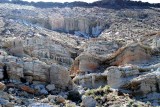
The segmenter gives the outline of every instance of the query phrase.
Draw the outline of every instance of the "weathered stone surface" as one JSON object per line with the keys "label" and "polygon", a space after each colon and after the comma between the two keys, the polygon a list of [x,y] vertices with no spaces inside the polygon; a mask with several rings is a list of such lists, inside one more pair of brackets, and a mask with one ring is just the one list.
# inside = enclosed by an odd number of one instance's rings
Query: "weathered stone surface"
{"label": "weathered stone surface", "polygon": [[27,86],[21,86],[21,88],[22,90],[32,94],[35,94],[37,91]]}
{"label": "weathered stone surface", "polygon": [[46,89],[49,91],[51,91],[55,89],[55,85],[54,84],[50,84],[46,86]]}
{"label": "weathered stone surface", "polygon": [[85,107],[96,107],[96,101],[91,97],[83,97],[82,100],[82,105]]}
{"label": "weathered stone surface", "polygon": [[135,78],[132,80],[130,85],[132,86],[130,88],[136,93],[134,94],[138,94],[142,93],[140,94],[145,95],[149,93],[155,92],[159,92],[160,90],[159,91],[160,87],[160,71],[153,71],[155,72],[145,74],[137,77],[138,78]]}
{"label": "weathered stone surface", "polygon": [[6,41],[3,47],[5,47],[9,49],[9,52],[15,56],[23,56],[24,55],[23,46],[23,40],[22,42],[21,38],[12,38],[8,39],[7,43]]}
{"label": "weathered stone surface", "polygon": [[50,16],[49,18],[49,22],[51,26],[51,29],[54,30],[58,30],[63,29],[63,32],[72,33],[74,33],[79,36],[83,36],[86,37],[86,35],[90,35],[97,36],[101,33],[105,26],[105,22],[102,20],[89,20],[89,18],[84,17],[80,17],[76,18],[78,17],[72,18],[62,16],[64,15],[57,14],[55,18],[55,14],[54,16]]}
{"label": "weathered stone surface", "polygon": [[61,96],[57,96],[56,99],[55,99],[57,103],[65,103],[65,99]]}
{"label": "weathered stone surface", "polygon": [[113,63],[112,61],[111,65],[117,65],[132,64],[139,64],[146,63],[151,57],[151,51],[150,51],[151,49],[139,44],[134,44],[127,46],[120,49],[115,53],[117,55],[115,56],[117,57],[113,58]]}
{"label": "weathered stone surface", "polygon": [[69,77],[69,71],[67,71],[67,69],[62,66],[54,64],[51,66],[51,67],[49,75],[50,81],[53,85],[54,83],[56,87],[63,88],[67,87],[69,85],[69,81],[72,79]]}
{"label": "weathered stone surface", "polygon": [[112,57],[112,54],[118,50],[118,48],[119,48],[124,44],[122,44],[117,41],[107,41],[103,39],[102,40],[100,39],[94,39],[92,40],[91,40],[87,43],[86,44],[84,48],[84,52],[77,57],[74,62],[71,69],[71,74],[74,75],[79,73],[94,72],[100,67],[101,64],[105,62],[108,58]]}
{"label": "weathered stone surface", "polygon": [[[77,102],[72,106],[77,106],[81,100],[81,95],[84,95],[86,90],[88,90],[94,99],[88,96],[88,98],[84,98],[82,104],[87,107],[92,107],[96,106],[95,99],[97,102],[97,106],[139,106],[136,100],[144,101],[151,101],[153,105],[158,104],[159,98],[160,81],[159,79],[160,53],[159,48],[160,46],[159,33],[153,33],[159,30],[159,12],[158,8],[140,8],[134,7],[134,9],[127,8],[119,9],[115,9],[94,7],[86,8],[82,7],[50,8],[38,8],[30,6],[22,6],[13,4],[1,3],[0,6],[0,73],[0,81],[3,77],[4,65],[8,65],[6,70],[9,75],[11,84],[7,84],[7,81],[4,81],[6,85],[6,90],[2,87],[2,91],[6,91],[4,95],[0,97],[0,103],[4,106],[12,102],[19,106],[23,105],[28,106],[34,102],[36,106],[46,106],[50,107],[50,105],[42,103],[48,103],[55,107],[57,102],[59,106],[66,106],[66,99]],[[123,3],[123,1],[111,1],[107,0],[100,3],[116,4]],[[135,101],[131,100],[128,96],[135,95]],[[72,84],[75,92],[70,91]],[[102,31],[102,34],[96,38],[89,38],[99,35]],[[55,94],[49,96],[45,99],[44,96],[50,94]],[[35,99],[29,99],[33,98],[33,94],[38,97]],[[70,72],[72,79],[70,78],[68,70],[71,69]],[[108,85],[110,86],[102,88],[102,86]],[[68,34],[70,33],[78,35],[78,36]],[[107,87],[115,88],[111,90]],[[8,97],[10,93],[13,97]],[[94,87],[96,89],[89,90]],[[148,33],[150,35],[144,35]]]}
{"label": "weathered stone surface", "polygon": [[109,68],[104,72],[107,76],[107,81],[108,85],[112,87],[113,88],[119,88],[126,84],[128,84],[129,81],[134,78],[140,74],[138,68],[134,67],[136,66],[131,66],[129,65],[127,66],[122,67],[118,67],[114,66],[116,67],[111,67]]}
{"label": "weathered stone surface", "polygon": [[45,63],[41,61],[36,60],[34,61],[33,62],[33,80],[44,82],[48,82],[47,81],[49,82],[48,78],[49,70],[49,66]]}
{"label": "weathered stone surface", "polygon": [[0,82],[0,91],[3,91],[5,88],[5,84],[4,84]]}
{"label": "weathered stone surface", "polygon": [[97,88],[101,86],[105,86],[107,83],[107,75],[102,73],[93,73],[93,74],[79,75],[74,78],[73,77],[73,82],[78,85],[89,88]]}

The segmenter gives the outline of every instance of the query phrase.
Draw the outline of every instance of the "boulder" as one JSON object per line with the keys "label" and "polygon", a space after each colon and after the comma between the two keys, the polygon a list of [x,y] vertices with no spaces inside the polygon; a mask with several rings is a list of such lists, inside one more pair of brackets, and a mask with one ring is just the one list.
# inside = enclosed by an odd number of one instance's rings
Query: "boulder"
{"label": "boulder", "polygon": [[44,95],[48,95],[48,91],[46,89],[42,89],[41,91],[40,89],[40,94]]}
{"label": "boulder", "polygon": [[7,56],[5,57],[7,68],[6,69],[10,79],[19,80],[20,80],[21,77],[24,77],[23,72],[23,61],[21,60],[22,59],[14,56]]}
{"label": "boulder", "polygon": [[83,75],[78,75],[73,78],[73,82],[77,85],[78,85],[89,88],[97,88],[101,86],[105,86],[107,83],[107,75],[103,73],[93,73],[89,74]]}
{"label": "boulder", "polygon": [[34,60],[36,61],[33,61],[33,80],[35,81],[48,82],[49,82],[48,78],[49,72],[49,66],[44,62],[38,60]]}
{"label": "boulder", "polygon": [[4,85],[1,81],[0,83],[0,91],[3,91],[5,88],[6,87],[5,84]]}
{"label": "boulder", "polygon": [[24,75],[29,76],[33,76],[33,63],[34,65],[33,61],[27,62],[29,61],[25,61],[24,64],[24,69],[23,67],[24,71]]}
{"label": "boulder", "polygon": [[107,68],[108,69],[104,72],[107,76],[107,79],[108,85],[112,87],[113,88],[119,88],[123,87],[123,85],[127,84],[130,80],[134,78],[139,74],[140,74],[138,68],[134,66],[128,65],[129,66],[119,67],[114,66]]}
{"label": "boulder", "polygon": [[80,73],[84,74],[88,72],[89,73],[90,72],[94,72],[99,66],[101,61],[99,61],[101,60],[95,57],[90,54],[83,53],[85,54],[82,54],[76,58],[71,68],[70,74],[75,75]]}
{"label": "boulder", "polygon": [[85,107],[96,107],[96,102],[97,104],[96,99],[95,101],[92,97],[88,96],[90,97],[86,96],[88,97],[83,97],[82,100],[82,105]]}
{"label": "boulder", "polygon": [[20,38],[15,38],[17,37],[13,38],[7,39],[9,40],[5,42],[4,47],[8,48],[10,53],[14,56],[24,56],[23,42],[24,41]]}
{"label": "boulder", "polygon": [[55,100],[56,100],[57,103],[63,103],[64,104],[65,103],[65,99],[61,96],[57,96]]}
{"label": "boulder", "polygon": [[55,90],[55,85],[54,84],[50,84],[46,86],[46,88],[48,91],[52,91]]}
{"label": "boulder", "polygon": [[69,82],[71,79],[69,75],[69,71],[67,71],[67,69],[62,66],[54,64],[51,66],[51,67],[49,75],[51,84],[55,84],[55,87],[62,88],[64,89],[65,88],[69,85]]}
{"label": "boulder", "polygon": [[24,77],[23,72],[23,67],[20,66],[15,63],[11,62],[13,63],[10,63],[9,68],[10,66],[10,70],[8,72],[10,76],[10,79],[20,80],[21,77]]}
{"label": "boulder", "polygon": [[112,54],[117,51],[121,46],[122,48],[122,44],[117,41],[108,41],[104,39],[91,39],[90,41],[85,44],[84,48],[84,52],[79,55],[75,60],[71,68],[70,73],[71,75],[75,75],[81,73],[93,73],[98,70],[97,69],[101,68],[102,65],[108,62],[106,60],[111,58]]}
{"label": "boulder", "polygon": [[56,98],[56,96],[54,95],[48,95],[48,99],[51,100],[55,100]]}
{"label": "boulder", "polygon": [[24,91],[28,93],[34,94],[38,92],[37,91],[33,89],[28,86],[21,86],[20,88]]}
{"label": "boulder", "polygon": [[49,92],[45,89],[45,85],[41,84],[38,84],[34,86],[34,89],[38,91],[40,94],[47,95],[48,93]]}

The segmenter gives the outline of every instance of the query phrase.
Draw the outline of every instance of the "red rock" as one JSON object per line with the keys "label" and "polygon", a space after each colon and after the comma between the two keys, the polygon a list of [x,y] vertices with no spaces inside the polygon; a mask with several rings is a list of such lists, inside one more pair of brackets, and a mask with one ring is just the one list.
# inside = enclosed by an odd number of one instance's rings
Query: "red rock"
{"label": "red rock", "polygon": [[148,49],[145,47],[139,44],[136,44],[132,46],[129,46],[119,49],[116,54],[117,54],[115,58],[113,58],[114,60],[111,64],[111,65],[115,65],[117,66],[127,64],[139,64],[144,62],[150,59],[151,56],[150,55],[149,49]]}
{"label": "red rock", "polygon": [[32,94],[35,94],[37,91],[27,86],[21,86],[21,88],[22,90]]}

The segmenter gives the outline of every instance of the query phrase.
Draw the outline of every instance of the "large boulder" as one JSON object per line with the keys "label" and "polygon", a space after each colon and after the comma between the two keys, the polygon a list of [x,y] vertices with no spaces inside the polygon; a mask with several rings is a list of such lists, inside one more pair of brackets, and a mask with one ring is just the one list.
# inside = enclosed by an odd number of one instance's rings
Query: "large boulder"
{"label": "large boulder", "polygon": [[16,38],[11,38],[7,39],[5,43],[4,42],[3,47],[7,48],[12,55],[17,56],[24,56],[23,42],[24,41],[20,38],[18,38],[14,37]]}
{"label": "large boulder", "polygon": [[103,73],[91,73],[93,74],[79,75],[75,76],[75,78],[73,78],[73,82],[78,85],[80,85],[84,87],[91,88],[97,88],[101,86],[105,86],[107,83],[107,75]]}
{"label": "large boulder", "polygon": [[51,84],[55,84],[55,87],[64,89],[68,86],[71,79],[69,75],[69,71],[65,68],[62,66],[55,64],[54,63],[51,67],[49,74],[49,76]]}
{"label": "large boulder", "polygon": [[0,84],[0,91],[3,91],[5,88],[5,83],[4,85],[1,81]]}
{"label": "large boulder", "polygon": [[43,82],[49,82],[48,78],[49,74],[49,68],[51,67],[44,62],[37,60],[30,60],[32,61],[29,60],[27,61],[25,61],[24,64],[24,76],[28,78],[28,80],[38,81]]}
{"label": "large boulder", "polygon": [[23,63],[22,59],[14,56],[6,56],[5,58],[5,62],[7,66],[7,70],[6,68],[8,74],[9,74],[10,79],[13,79],[20,80],[21,77],[24,77],[23,72]]}
{"label": "large boulder", "polygon": [[82,105],[85,107],[96,107],[96,102],[97,104],[96,99],[95,101],[92,97],[88,96],[90,97],[86,96],[88,97],[83,97],[82,100]]}
{"label": "large boulder", "polygon": [[122,86],[128,84],[128,82],[139,74],[140,74],[138,68],[134,66],[128,65],[129,66],[119,67],[114,66],[107,68],[107,69],[104,73],[107,75],[107,79],[108,85],[112,87],[113,88],[119,88],[124,87]]}
{"label": "large boulder", "polygon": [[46,88],[48,91],[52,91],[55,90],[55,85],[54,84],[50,84],[46,86]]}
{"label": "large boulder", "polygon": [[81,56],[77,57],[71,69],[71,74],[74,75],[80,73],[94,72],[99,66],[100,61],[98,60],[100,59],[97,59],[90,55],[85,54],[83,55],[79,55]]}
{"label": "large boulder", "polygon": [[50,66],[49,66],[45,63],[41,61],[37,60],[33,61],[33,80],[35,81],[48,82],[49,82],[48,78],[49,74],[49,70]]}

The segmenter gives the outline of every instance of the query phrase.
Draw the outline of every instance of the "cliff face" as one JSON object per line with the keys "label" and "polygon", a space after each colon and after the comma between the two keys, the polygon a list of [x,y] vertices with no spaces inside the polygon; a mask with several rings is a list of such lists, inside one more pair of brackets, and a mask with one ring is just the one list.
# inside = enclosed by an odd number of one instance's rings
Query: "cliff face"
{"label": "cliff face", "polygon": [[89,20],[91,19],[84,17],[79,16],[81,17],[64,17],[66,16],[55,14],[57,15],[51,15],[46,19],[37,18],[33,20],[34,19],[29,19],[25,18],[22,20],[27,20],[29,22],[33,24],[36,23],[36,24],[49,29],[52,30],[56,31],[61,32],[72,34],[76,34],[75,35],[87,38],[88,37],[97,37],[105,28],[105,21],[98,19],[93,19]]}
{"label": "cliff face", "polygon": [[[96,16],[94,15],[90,16],[89,14],[93,13],[93,12],[97,13],[99,12],[94,9],[87,9],[87,15],[84,11],[86,10],[83,8],[72,8],[74,9],[68,8],[62,8],[56,9],[58,8],[52,9],[39,9],[37,8],[36,12],[34,12],[34,8],[30,10],[20,9],[18,11],[17,9],[13,10],[8,10],[8,16],[16,20],[20,23],[24,23],[27,25],[34,26],[32,25],[39,26],[52,30],[71,34],[75,34],[75,35],[87,38],[90,37],[97,37],[106,27],[106,22],[104,18],[102,17]],[[27,14],[24,14],[25,13]],[[80,13],[82,14],[79,14]]]}
{"label": "cliff face", "polygon": [[50,16],[49,19],[50,25],[52,30],[54,30],[68,33],[75,34],[79,36],[83,36],[86,37],[91,36],[95,37],[99,35],[105,28],[105,22],[102,20],[90,20],[89,18],[81,17],[76,18],[72,17],[64,17],[60,15],[56,16]]}

